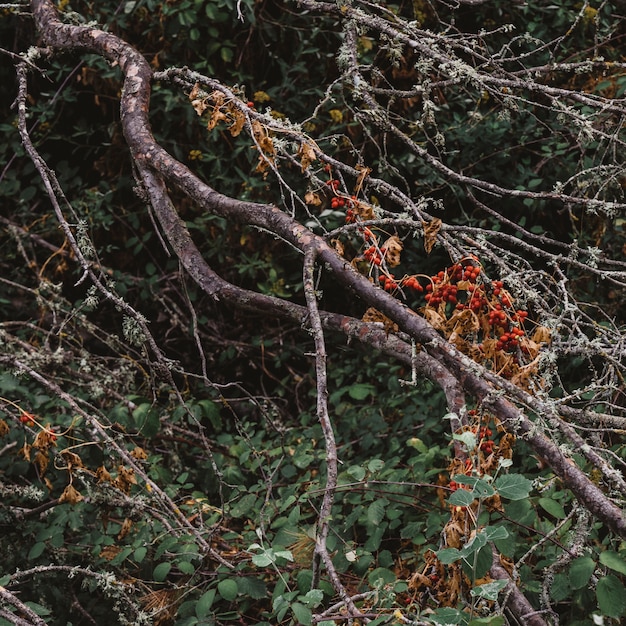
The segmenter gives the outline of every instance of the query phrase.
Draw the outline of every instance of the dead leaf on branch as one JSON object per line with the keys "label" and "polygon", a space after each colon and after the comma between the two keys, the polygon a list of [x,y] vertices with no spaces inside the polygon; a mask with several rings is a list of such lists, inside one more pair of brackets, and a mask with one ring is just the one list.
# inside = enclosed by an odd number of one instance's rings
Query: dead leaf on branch
{"label": "dead leaf on branch", "polygon": [[397,267],[401,262],[401,253],[403,249],[403,244],[399,237],[394,235],[387,239],[380,249],[385,249],[385,261],[389,267]]}
{"label": "dead leaf on branch", "polygon": [[377,323],[382,324],[387,334],[398,332],[399,328],[396,324],[382,313],[376,309],[370,306],[364,314],[361,321],[368,323]]}
{"label": "dead leaf on branch", "polygon": [[304,172],[311,164],[311,163],[317,159],[313,146],[306,142],[303,142],[300,146],[298,153],[301,161],[301,171]]}
{"label": "dead leaf on branch", "polygon": [[318,193],[313,192],[309,191],[305,195],[304,199],[306,204],[310,206],[319,206],[323,203]]}
{"label": "dead leaf on branch", "polygon": [[422,221],[422,225],[424,230],[424,247],[427,254],[430,254],[437,240],[437,236],[441,228],[442,224],[442,220],[438,218],[434,218],[428,223]]}
{"label": "dead leaf on branch", "polygon": [[83,500],[85,498],[70,484],[66,486],[63,492],[59,498],[59,503],[64,503],[75,504]]}

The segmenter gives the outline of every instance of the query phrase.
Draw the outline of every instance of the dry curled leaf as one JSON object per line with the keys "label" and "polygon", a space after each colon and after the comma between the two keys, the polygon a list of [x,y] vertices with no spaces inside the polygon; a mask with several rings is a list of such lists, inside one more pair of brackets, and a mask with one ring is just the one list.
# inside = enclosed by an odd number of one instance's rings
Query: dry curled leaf
{"label": "dry curled leaf", "polygon": [[428,223],[422,221],[422,225],[424,230],[424,247],[427,254],[430,254],[436,242],[438,234],[441,228],[442,220],[438,218],[434,218]]}
{"label": "dry curled leaf", "polygon": [[67,469],[71,470],[73,468],[83,468],[84,466],[82,460],[78,455],[67,450],[61,452],[62,459],[64,459],[67,465]]}
{"label": "dry curled leaf", "polygon": [[322,200],[318,194],[314,192],[308,191],[305,195],[304,199],[306,204],[310,206],[319,206],[322,204]]}
{"label": "dry curled leaf", "polygon": [[73,486],[72,484],[68,484],[61,495],[59,499],[59,503],[64,503],[75,504],[83,500],[84,498]]}
{"label": "dry curled leaf", "polygon": [[300,146],[298,153],[301,161],[301,167],[302,173],[309,167],[311,163],[317,159],[314,148],[307,142],[303,142]]}
{"label": "dry curled leaf", "polygon": [[138,446],[137,445],[130,453],[130,455],[134,458],[138,460],[144,460],[148,458],[148,455],[144,449]]}
{"label": "dry curled leaf", "polygon": [[389,237],[381,247],[381,250],[385,249],[385,261],[389,267],[397,267],[401,262],[401,253],[403,249],[403,244],[399,237],[395,235]]}

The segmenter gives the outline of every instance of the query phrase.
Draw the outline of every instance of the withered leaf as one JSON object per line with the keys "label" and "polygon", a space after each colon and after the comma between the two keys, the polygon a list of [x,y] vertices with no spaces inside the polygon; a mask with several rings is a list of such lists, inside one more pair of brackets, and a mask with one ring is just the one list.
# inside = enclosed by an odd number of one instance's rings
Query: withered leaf
{"label": "withered leaf", "polygon": [[118,541],[119,541],[125,538],[131,530],[133,523],[129,518],[125,518],[122,524],[120,531],[117,536]]}
{"label": "withered leaf", "polygon": [[59,502],[62,503],[66,502],[70,504],[75,504],[83,500],[84,498],[73,486],[72,484],[68,484],[59,498]]}
{"label": "withered leaf", "polygon": [[138,460],[144,460],[148,458],[148,455],[144,449],[138,446],[137,445],[130,453],[130,455],[134,458]]}
{"label": "withered leaf", "polygon": [[69,469],[76,468],[83,468],[84,466],[82,460],[78,455],[67,450],[64,450],[61,455],[67,464]]}
{"label": "withered leaf", "polygon": [[306,204],[312,206],[319,206],[323,203],[320,197],[317,193],[309,191],[305,195],[304,199]]}
{"label": "withered leaf", "polygon": [[396,324],[382,313],[376,309],[372,307],[367,309],[362,318],[362,321],[370,323],[381,323],[383,326],[387,334],[391,332],[398,332],[399,328]]}
{"label": "withered leaf", "polygon": [[401,262],[401,253],[403,249],[403,244],[399,237],[394,235],[387,239],[380,249],[386,249],[385,258],[386,263],[390,267],[397,267]]}
{"label": "withered leaf", "polygon": [[302,173],[309,167],[311,163],[317,159],[314,148],[309,144],[307,142],[303,142],[300,146],[298,153],[301,161],[301,167]]}
{"label": "withered leaf", "polygon": [[430,254],[436,242],[438,234],[441,228],[442,220],[438,218],[434,218],[429,222],[421,222],[424,230],[424,247],[427,254]]}

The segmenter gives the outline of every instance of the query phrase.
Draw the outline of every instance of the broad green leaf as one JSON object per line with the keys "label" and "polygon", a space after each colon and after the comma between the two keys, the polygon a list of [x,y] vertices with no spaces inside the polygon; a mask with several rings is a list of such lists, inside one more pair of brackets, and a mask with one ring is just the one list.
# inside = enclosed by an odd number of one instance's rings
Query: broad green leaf
{"label": "broad green leaf", "polygon": [[267,587],[264,581],[259,578],[248,576],[240,577],[236,579],[239,594],[256,600],[264,598],[267,596]]}
{"label": "broad green leaf", "polygon": [[368,463],[368,471],[372,473],[379,471],[384,468],[385,464],[383,460],[379,459],[371,459]]}
{"label": "broad green leaf", "polygon": [[495,581],[474,587],[470,592],[472,596],[484,598],[491,601],[495,601],[500,591],[505,588],[508,583],[508,580],[495,580]]}
{"label": "broad green leaf", "polygon": [[611,574],[600,579],[596,587],[596,593],[599,607],[603,615],[610,617],[619,618],[626,612],[626,590],[620,580]]}
{"label": "broad green leaf", "polygon": [[464,444],[467,450],[471,451],[475,449],[477,444],[477,439],[475,434],[470,431],[464,431],[463,433],[457,434],[453,434],[453,439],[460,441]]}
{"label": "broad green leaf", "polygon": [[599,559],[600,563],[611,569],[620,573],[626,575],[626,559],[619,554],[615,552],[611,551],[606,551],[601,553]]}
{"label": "broad green leaf", "polygon": [[492,616],[472,619],[467,626],[502,626],[505,624],[505,620],[503,616],[499,615]]}
{"label": "broad green leaf", "polygon": [[155,567],[153,571],[153,577],[154,581],[159,582],[163,582],[166,578],[172,567],[171,563],[167,562],[162,562]]}
{"label": "broad green leaf", "polygon": [[504,526],[487,526],[482,531],[485,535],[487,541],[497,541],[505,539],[509,537],[509,533]]}
{"label": "broad green leaf", "polygon": [[231,601],[235,600],[238,594],[238,588],[237,583],[234,579],[230,578],[219,581],[217,586],[217,590],[222,598],[227,601]]}
{"label": "broad green leaf", "polygon": [[198,618],[202,618],[208,615],[213,604],[216,594],[216,589],[210,589],[203,594],[198,600],[195,606],[195,613]]}
{"label": "broad green leaf", "polygon": [[160,426],[159,412],[149,403],[141,403],[133,410],[132,415],[138,430],[146,437],[150,438],[156,435]]}
{"label": "broad green leaf", "polygon": [[299,602],[295,602],[291,604],[291,609],[295,618],[296,618],[297,623],[303,626],[310,626],[312,623],[312,613],[310,609],[303,604]]}
{"label": "broad green leaf", "polygon": [[359,482],[363,480],[367,471],[361,466],[350,466],[345,472],[355,480],[353,481]]}
{"label": "broad green leaf", "polygon": [[395,582],[397,578],[396,574],[392,571],[386,568],[378,567],[369,573],[368,577],[368,581],[371,586],[376,587],[380,586],[381,584],[386,585]]}
{"label": "broad green leaf", "polygon": [[234,517],[238,518],[246,516],[248,513],[254,506],[257,500],[257,495],[250,493],[242,496],[239,500],[235,502],[230,510],[230,514]]}
{"label": "broad green leaf", "polygon": [[266,552],[252,556],[252,562],[258,567],[266,567],[270,565],[274,562],[274,559],[269,556]]}
{"label": "broad green leaf", "polygon": [[36,542],[31,548],[28,554],[28,559],[30,560],[38,558],[44,551],[47,545],[43,542]]}
{"label": "broad green leaf", "polygon": [[352,399],[357,400],[364,400],[369,396],[375,394],[376,390],[375,386],[371,384],[365,383],[359,383],[352,385],[349,389],[349,395]]}
{"label": "broad green leaf", "polygon": [[386,499],[379,499],[370,504],[367,510],[367,519],[369,523],[378,526],[384,518],[385,514],[385,510],[389,503]]}
{"label": "broad green leaf", "polygon": [[309,607],[314,608],[322,602],[323,598],[323,591],[320,589],[311,589],[303,596],[299,596],[299,600]]}
{"label": "broad green leaf", "polygon": [[288,550],[281,550],[279,551],[275,551],[274,554],[276,558],[281,558],[291,562],[295,561],[292,552]]}
{"label": "broad green leaf", "polygon": [[145,546],[141,546],[136,549],[135,550],[133,554],[133,560],[137,563],[141,563],[145,557],[147,553],[147,549]]}
{"label": "broad green leaf", "polygon": [[505,474],[495,479],[494,486],[500,496],[510,500],[520,500],[528,497],[532,487],[532,481],[518,474]]}
{"label": "broad green leaf", "polygon": [[550,498],[543,497],[538,500],[538,504],[548,513],[557,519],[563,519],[567,516],[562,505],[558,502]]}
{"label": "broad green leaf", "polygon": [[463,612],[453,608],[440,608],[435,610],[431,617],[433,623],[443,626],[454,626],[454,625],[466,623],[466,614]]}
{"label": "broad green leaf", "polygon": [[439,561],[443,564],[450,564],[454,562],[459,560],[462,556],[461,552],[455,548],[445,548],[440,550],[435,553]]}
{"label": "broad green leaf", "polygon": [[567,575],[562,573],[558,573],[554,576],[550,590],[550,596],[554,601],[559,602],[569,597],[571,593],[571,588],[569,584],[569,579]]}
{"label": "broad green leaf", "polygon": [[196,569],[192,563],[188,561],[177,561],[176,564],[177,568],[183,573],[189,575],[193,574]]}
{"label": "broad green leaf", "polygon": [[464,489],[459,489],[451,494],[448,499],[448,503],[453,506],[459,506],[463,507],[470,506],[473,502],[475,498],[472,492],[468,491]]}
{"label": "broad green leaf", "polygon": [[574,559],[571,563],[568,574],[570,585],[573,589],[581,589],[587,585],[596,566],[595,562],[590,556],[585,556]]}

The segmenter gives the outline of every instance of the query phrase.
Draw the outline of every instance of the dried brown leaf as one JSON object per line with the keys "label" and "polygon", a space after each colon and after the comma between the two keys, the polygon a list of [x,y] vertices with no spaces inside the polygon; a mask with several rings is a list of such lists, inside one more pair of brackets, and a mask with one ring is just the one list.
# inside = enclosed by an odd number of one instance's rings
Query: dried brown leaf
{"label": "dried brown leaf", "polygon": [[298,153],[301,161],[301,167],[302,173],[309,167],[311,163],[317,159],[314,148],[307,142],[303,142],[300,146]]}
{"label": "dried brown leaf", "polygon": [[370,306],[364,314],[361,321],[368,323],[378,323],[382,324],[387,334],[391,332],[398,332],[399,328],[396,324],[382,313],[376,309]]}
{"label": "dried brown leaf", "polygon": [[75,504],[83,500],[84,498],[73,486],[72,484],[68,484],[59,498],[59,503],[64,503]]}
{"label": "dried brown leaf", "polygon": [[322,200],[318,194],[314,192],[308,191],[305,195],[304,199],[306,204],[312,206],[319,206],[322,204]]}
{"label": "dried brown leaf", "polygon": [[434,218],[429,222],[421,222],[424,230],[424,247],[427,254],[430,254],[436,242],[438,234],[441,228],[442,220],[438,218]]}
{"label": "dried brown leaf", "polygon": [[389,267],[397,267],[401,262],[401,253],[403,249],[403,244],[399,237],[395,235],[389,237],[381,247],[381,250],[385,250],[385,261]]}

